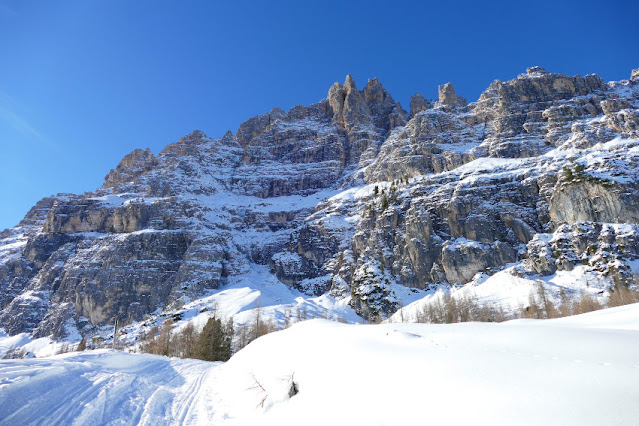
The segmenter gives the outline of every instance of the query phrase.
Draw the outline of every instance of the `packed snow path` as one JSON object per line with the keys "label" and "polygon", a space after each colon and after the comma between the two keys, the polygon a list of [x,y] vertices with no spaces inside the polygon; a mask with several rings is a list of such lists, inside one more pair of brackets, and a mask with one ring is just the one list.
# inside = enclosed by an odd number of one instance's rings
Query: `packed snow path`
{"label": "packed snow path", "polygon": [[193,409],[193,403],[210,371],[220,364],[191,360],[173,360],[164,357],[143,355],[139,356],[116,351],[98,350],[90,352],[61,355],[49,358],[14,361],[3,361],[0,365],[0,423],[10,425],[42,424],[87,425],[118,424],[186,424],[198,421]]}
{"label": "packed snow path", "polygon": [[[331,424],[360,425],[438,424],[509,425],[570,425],[637,424],[639,405],[639,303],[558,320],[518,320],[500,324],[472,323],[445,325],[408,324],[348,325],[321,320],[308,321],[258,339],[224,364],[121,353],[107,350],[62,355],[41,359],[0,361],[0,423],[9,425],[44,424],[107,424],[322,425]],[[299,394],[288,397],[293,381]]]}

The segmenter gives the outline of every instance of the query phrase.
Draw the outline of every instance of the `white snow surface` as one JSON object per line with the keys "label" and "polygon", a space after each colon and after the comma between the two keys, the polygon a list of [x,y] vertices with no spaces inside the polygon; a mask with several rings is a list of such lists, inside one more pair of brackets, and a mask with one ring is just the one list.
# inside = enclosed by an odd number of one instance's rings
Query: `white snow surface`
{"label": "white snow surface", "polygon": [[[636,424],[639,412],[639,303],[556,320],[519,320],[501,323],[347,325],[323,320],[306,321],[256,340],[224,364],[102,350],[31,359],[0,361],[0,424],[93,424],[312,425],[343,424],[392,425],[405,424],[542,425],[571,425]],[[288,397],[292,381],[297,385],[298,395]]]}

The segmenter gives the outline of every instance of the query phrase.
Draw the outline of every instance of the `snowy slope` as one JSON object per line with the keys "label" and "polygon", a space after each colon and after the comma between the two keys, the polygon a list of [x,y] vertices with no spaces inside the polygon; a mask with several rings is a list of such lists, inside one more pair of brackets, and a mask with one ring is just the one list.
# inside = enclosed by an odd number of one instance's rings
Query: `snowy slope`
{"label": "snowy slope", "polygon": [[[0,361],[0,424],[219,424],[228,425],[274,424],[283,425],[368,424],[373,425],[422,424],[594,425],[611,424],[635,424],[639,414],[639,358],[639,303],[559,320],[518,320],[500,324],[470,323],[447,325],[408,324],[348,325],[321,320],[308,321],[256,340],[225,364],[121,353],[103,350],[62,355],[47,358]],[[299,393],[290,399],[288,393],[294,381]]]}
{"label": "snowy slope", "polygon": [[0,393],[4,394],[0,402],[0,423],[11,425],[42,424],[158,424],[181,423],[190,412],[192,399],[197,395],[201,384],[217,364],[192,360],[182,360],[178,362],[159,356],[138,356],[109,350],[98,350],[80,354],[61,355],[46,359],[35,359],[18,362],[3,361],[0,367]]}

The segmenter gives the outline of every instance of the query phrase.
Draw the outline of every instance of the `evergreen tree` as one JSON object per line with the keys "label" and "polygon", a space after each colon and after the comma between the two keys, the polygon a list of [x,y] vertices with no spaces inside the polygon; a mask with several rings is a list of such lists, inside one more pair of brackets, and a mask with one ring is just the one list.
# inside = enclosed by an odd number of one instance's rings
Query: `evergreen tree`
{"label": "evergreen tree", "polygon": [[386,195],[383,195],[382,200],[381,208],[383,212],[384,211],[388,208],[389,203]]}
{"label": "evergreen tree", "polygon": [[233,324],[231,318],[225,325],[220,318],[213,316],[208,321],[201,333],[198,340],[196,358],[209,361],[226,361],[231,357],[232,351]]}

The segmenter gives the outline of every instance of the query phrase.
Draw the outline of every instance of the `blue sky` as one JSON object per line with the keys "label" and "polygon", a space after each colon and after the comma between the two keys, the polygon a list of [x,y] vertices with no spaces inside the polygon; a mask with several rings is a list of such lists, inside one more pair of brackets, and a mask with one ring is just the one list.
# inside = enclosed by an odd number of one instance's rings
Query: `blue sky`
{"label": "blue sky", "polygon": [[495,79],[510,80],[532,65],[542,65],[550,71],[571,74],[597,73],[607,80],[626,79],[639,64],[639,4],[635,0],[623,1],[448,2],[408,1],[382,2],[298,1],[245,2],[125,0],[102,1],[0,0],[0,229],[14,226],[39,198],[60,192],[82,193],[100,187],[104,177],[130,150],[149,147],[156,154],[166,145],[197,128],[216,138],[228,130],[235,131],[242,121],[276,107],[287,109],[296,104],[310,104],[324,98],[331,84],[351,73],[360,88],[374,76],[407,108],[410,95],[419,91],[429,98],[436,97],[437,85],[452,81],[458,93],[472,101]]}

